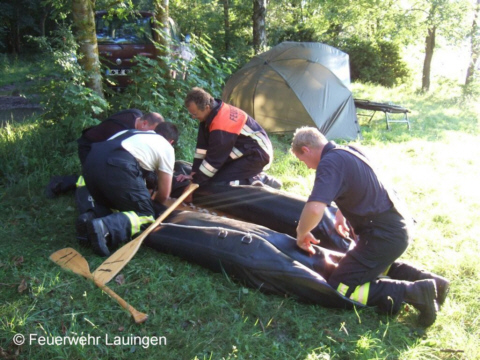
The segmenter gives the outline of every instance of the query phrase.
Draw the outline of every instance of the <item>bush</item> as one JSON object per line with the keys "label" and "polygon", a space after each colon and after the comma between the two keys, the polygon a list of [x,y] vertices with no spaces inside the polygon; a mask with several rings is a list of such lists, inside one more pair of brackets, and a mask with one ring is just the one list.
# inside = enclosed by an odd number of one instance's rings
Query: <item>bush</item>
{"label": "bush", "polygon": [[465,99],[476,99],[480,98],[480,76],[479,76],[469,83],[465,85],[463,85],[462,89],[462,93]]}
{"label": "bush", "polygon": [[[143,57],[137,57],[138,64],[133,68],[132,82],[123,93],[113,95],[110,101],[111,107],[118,110],[128,108],[137,108],[143,111],[158,112],[164,116],[165,120],[175,123],[180,128],[180,137],[177,146],[177,158],[188,160],[193,158],[198,122],[190,117],[184,106],[184,100],[187,93],[191,88],[197,86],[203,88],[217,98],[220,97],[224,83],[231,72],[234,65],[230,60],[223,59],[222,63],[213,56],[213,52],[207,41],[194,37],[191,44],[195,53],[195,57],[192,61],[187,63],[180,58],[176,58],[168,55],[163,57],[161,62]],[[161,65],[166,63],[166,67]]]}
{"label": "bush", "polygon": [[31,40],[39,44],[40,48],[46,53],[45,60],[53,63],[53,71],[49,78],[36,79],[38,85],[36,90],[40,96],[40,102],[45,110],[44,118],[51,120],[57,125],[63,126],[74,136],[78,136],[82,129],[98,123],[97,117],[108,109],[108,103],[99,95],[85,85],[86,74],[77,62],[75,54],[78,46],[75,41],[69,25],[60,25],[58,29],[52,33],[50,37],[31,38]]}
{"label": "bush", "polygon": [[319,40],[315,29],[304,24],[300,22],[300,24],[283,27],[274,28],[270,29],[269,36],[269,42],[274,46],[284,41],[312,42],[318,42]]}
{"label": "bush", "polygon": [[375,41],[361,40],[355,37],[353,37],[332,45],[349,54],[350,59],[351,77],[352,81],[356,81],[381,85],[387,87],[392,87],[404,83],[407,79],[409,75],[409,71],[405,62],[401,60],[400,51],[398,45],[394,43],[386,41]]}

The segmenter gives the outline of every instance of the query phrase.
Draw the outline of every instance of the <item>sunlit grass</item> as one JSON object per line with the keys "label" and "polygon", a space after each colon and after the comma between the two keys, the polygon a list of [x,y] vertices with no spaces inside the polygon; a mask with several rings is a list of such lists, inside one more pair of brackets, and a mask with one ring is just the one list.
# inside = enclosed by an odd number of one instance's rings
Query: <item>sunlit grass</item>
{"label": "sunlit grass", "polygon": [[[408,261],[445,276],[453,281],[449,299],[440,313],[431,337],[398,352],[396,359],[479,358],[479,350],[471,345],[480,334],[480,310],[478,302],[480,266],[477,259],[480,248],[478,237],[480,226],[477,215],[480,208],[479,180],[480,176],[480,112],[477,102],[462,98],[460,91],[440,91],[434,94],[424,94],[406,89],[392,89],[354,84],[355,97],[373,101],[390,102],[409,108],[412,130],[408,131],[405,124],[391,124],[392,130],[387,132],[383,113],[376,114],[369,126],[361,119],[363,139],[355,142],[366,150],[380,171],[393,185],[399,194],[405,199],[416,222],[415,239],[401,259]],[[277,160],[283,165],[273,169],[293,169],[289,174],[277,173],[283,177],[285,186],[291,191],[307,196],[313,184],[313,171],[295,167],[291,154]],[[356,358],[375,359],[387,356],[376,349],[377,339],[364,337],[358,339],[354,352]]]}
{"label": "sunlit grass", "polygon": [[[480,250],[478,216],[480,208],[480,193],[477,189],[480,176],[480,156],[479,107],[461,98],[459,91],[440,90],[434,94],[420,94],[405,87],[393,89],[354,84],[355,97],[379,101],[390,101],[411,109],[412,130],[408,131],[405,124],[392,124],[392,131],[386,131],[383,114],[378,114],[369,126],[362,122],[363,139],[355,142],[366,149],[375,164],[406,201],[417,222],[415,240],[401,258],[447,277],[452,281],[452,289],[434,325],[428,329],[417,328],[417,311],[404,311],[397,317],[380,316],[372,308],[349,311],[330,309],[300,303],[291,298],[267,295],[245,287],[234,279],[149,249],[141,249],[123,271],[127,283],[120,285],[113,282],[110,287],[139,310],[149,313],[150,319],[143,325],[134,324],[128,314],[95,286],[76,275],[63,271],[47,258],[53,252],[68,245],[77,248],[74,226],[76,215],[74,198],[67,195],[51,201],[44,197],[43,190],[51,175],[70,173],[78,169],[75,143],[62,141],[62,128],[32,120],[0,129],[0,236],[3,240],[0,250],[0,278],[2,302],[0,306],[0,347],[9,355],[14,355],[18,349],[11,344],[15,332],[64,336],[68,334],[167,336],[168,346],[159,348],[96,346],[20,347],[18,359],[282,359],[480,359],[480,268],[478,257]],[[290,135],[272,136],[275,149],[275,160],[269,172],[282,180],[286,191],[308,197],[315,174],[289,154]],[[103,262],[89,249],[80,248],[93,270]],[[28,286],[22,293],[17,290],[23,278]]]}

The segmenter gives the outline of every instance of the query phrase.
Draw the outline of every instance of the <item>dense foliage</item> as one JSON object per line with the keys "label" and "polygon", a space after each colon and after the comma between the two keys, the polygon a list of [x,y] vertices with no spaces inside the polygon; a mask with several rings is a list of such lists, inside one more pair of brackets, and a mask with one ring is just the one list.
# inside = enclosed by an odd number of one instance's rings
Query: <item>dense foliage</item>
{"label": "dense foliage", "polygon": [[399,46],[391,41],[381,41],[374,42],[367,40],[363,40],[353,37],[334,45],[348,54],[350,59],[351,77],[352,81],[368,82],[385,86],[390,87],[404,83],[408,77],[409,71],[406,64],[401,57]]}
{"label": "dense foliage", "polygon": [[167,54],[163,60],[169,65],[167,69],[163,68],[157,61],[142,57],[138,57],[138,65],[134,67],[133,84],[129,85],[123,93],[111,94],[110,105],[112,110],[127,108],[138,108],[144,111],[153,111],[160,112],[166,120],[175,123],[181,130],[181,137],[177,146],[177,157],[191,159],[193,155],[194,141],[196,137],[197,121],[191,118],[185,110],[184,105],[184,100],[187,93],[192,87],[198,86],[204,88],[217,98],[220,98],[225,79],[230,75],[234,64],[230,60],[224,59],[218,60],[213,56],[213,52],[208,42],[194,37],[191,43],[192,50],[195,54],[195,58],[191,62],[186,62],[180,58]]}
{"label": "dense foliage", "polygon": [[[390,86],[407,81],[410,72],[404,62],[407,55],[404,50],[406,46],[421,45],[428,41],[432,46],[426,49],[423,76],[430,78],[430,63],[437,40],[431,34],[448,42],[456,42],[470,38],[472,43],[478,43],[479,34],[473,18],[476,11],[473,6],[475,0],[420,0],[415,2],[387,0],[378,1],[372,0],[351,1],[343,0],[295,0],[291,1],[271,0],[267,4],[266,25],[268,46],[273,46],[282,41],[317,41],[340,47],[350,55],[353,79]],[[170,0],[168,10],[171,17],[178,23],[185,34],[191,34],[208,43],[216,60],[230,57],[235,59],[238,66],[244,65],[254,54],[252,28],[253,3],[248,0]],[[27,42],[25,35],[54,37],[60,22],[71,22],[71,5],[69,1],[47,0],[40,2],[21,0],[11,3],[0,3],[0,17],[4,25],[0,29],[0,51],[12,52],[39,51],[31,42]],[[115,3],[125,11],[131,8],[143,10],[153,10],[156,0],[130,0]],[[99,0],[96,4],[96,10],[111,8],[111,1]],[[472,60],[478,62],[478,47],[473,47]]]}

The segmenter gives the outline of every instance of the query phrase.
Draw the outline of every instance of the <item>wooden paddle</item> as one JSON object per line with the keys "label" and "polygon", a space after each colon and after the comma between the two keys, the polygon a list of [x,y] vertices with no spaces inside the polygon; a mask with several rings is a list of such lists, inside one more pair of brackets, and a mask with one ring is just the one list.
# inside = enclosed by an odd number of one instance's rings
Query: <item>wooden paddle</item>
{"label": "wooden paddle", "polygon": [[88,263],[82,255],[73,248],[64,248],[50,255],[51,260],[63,268],[71,271],[86,278],[91,280],[100,288],[111,297],[117,301],[123,308],[130,312],[136,323],[142,323],[146,321],[149,315],[140,312],[135,309],[112,290],[103,283],[96,280],[90,271]]}
{"label": "wooden paddle", "polygon": [[185,198],[196,189],[200,186],[192,182],[185,190],[179,198],[171,205],[140,235],[120,248],[102,263],[93,273],[94,279],[102,284],[107,283],[120,272],[121,269],[131,260],[138,250],[146,237],[179,205],[180,205]]}

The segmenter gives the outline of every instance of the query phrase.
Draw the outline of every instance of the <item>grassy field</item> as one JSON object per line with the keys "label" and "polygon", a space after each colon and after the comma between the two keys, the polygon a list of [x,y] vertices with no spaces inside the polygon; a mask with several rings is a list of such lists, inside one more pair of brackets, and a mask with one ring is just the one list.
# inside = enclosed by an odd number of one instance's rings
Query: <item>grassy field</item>
{"label": "grassy field", "polygon": [[[53,200],[45,198],[43,190],[51,175],[75,172],[78,168],[75,143],[62,141],[61,130],[45,121],[32,120],[19,124],[10,124],[0,130],[0,289],[0,358],[19,359],[341,359],[480,359],[480,266],[478,260],[480,244],[476,237],[479,233],[480,192],[478,186],[480,175],[480,104],[463,99],[454,87],[444,87],[429,95],[415,93],[407,88],[387,89],[356,84],[353,89],[355,97],[377,101],[391,101],[411,109],[412,130],[408,131],[405,124],[392,124],[392,131],[386,131],[383,115],[379,113],[367,127],[361,118],[363,139],[358,141],[406,200],[417,222],[415,241],[401,258],[447,277],[452,281],[451,292],[434,325],[427,329],[418,328],[416,310],[406,308],[397,318],[380,315],[370,308],[351,311],[324,308],[300,303],[291,298],[266,295],[235,282],[225,275],[212,272],[169,255],[142,248],[122,272],[126,281],[121,284],[112,281],[111,287],[122,297],[150,317],[146,323],[137,326],[124,310],[92,284],[80,277],[62,270],[47,258],[55,251],[68,246],[78,249],[85,257],[93,270],[103,261],[89,249],[79,248],[75,239],[74,223],[77,216],[73,197],[63,196]],[[274,137],[276,156],[271,172],[282,179],[287,191],[308,195],[314,175],[288,153],[290,135]],[[56,337],[62,341],[83,336],[89,341],[86,345],[42,344],[39,340],[42,336],[51,340]],[[127,344],[131,336],[160,339],[160,345]],[[19,340],[18,333],[25,337],[25,344],[18,346],[13,343]],[[125,344],[114,344],[120,338]]]}

